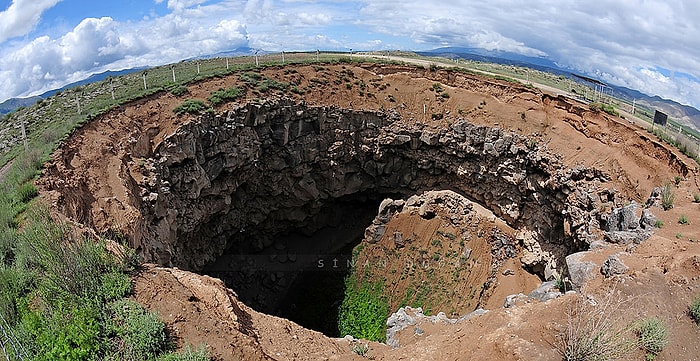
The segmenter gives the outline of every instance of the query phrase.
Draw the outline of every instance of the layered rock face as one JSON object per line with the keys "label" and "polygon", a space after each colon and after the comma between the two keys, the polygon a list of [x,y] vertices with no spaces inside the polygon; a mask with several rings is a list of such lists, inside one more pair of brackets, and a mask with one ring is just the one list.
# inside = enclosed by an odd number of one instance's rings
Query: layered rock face
{"label": "layered rock face", "polygon": [[226,113],[203,115],[182,126],[158,146],[144,165],[144,180],[139,183],[141,199],[137,200],[143,217],[142,231],[135,235],[134,243],[148,260],[198,271],[228,248],[236,248],[241,252],[255,252],[271,246],[273,237],[291,229],[312,232],[323,226],[325,213],[319,214],[336,200],[346,197],[360,197],[380,200],[387,194],[408,195],[431,189],[451,189],[488,208],[514,228],[523,230],[520,239],[528,252],[523,260],[537,272],[554,267],[553,262],[576,250],[587,248],[592,233],[599,228],[595,203],[597,188],[607,177],[596,170],[586,168],[568,169],[544,147],[519,135],[496,128],[472,125],[461,119],[445,129],[433,129],[425,124],[406,125],[395,112],[370,112],[327,107],[312,107],[282,99],[236,106]]}

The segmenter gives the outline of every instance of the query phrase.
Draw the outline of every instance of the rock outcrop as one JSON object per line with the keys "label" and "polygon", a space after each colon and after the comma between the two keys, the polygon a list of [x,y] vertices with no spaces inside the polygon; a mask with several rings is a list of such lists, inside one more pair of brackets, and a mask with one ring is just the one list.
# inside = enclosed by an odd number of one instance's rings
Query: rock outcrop
{"label": "rock outcrop", "polygon": [[423,189],[450,188],[484,205],[515,228],[527,230],[532,237],[529,243],[538,253],[527,265],[541,271],[551,259],[559,259],[575,250],[586,248],[597,228],[595,192],[607,177],[594,169],[584,168],[568,169],[545,148],[521,136],[500,129],[473,125],[462,119],[446,129],[432,129],[423,124],[407,125],[397,121],[398,113],[348,110],[334,107],[312,107],[286,100],[272,100],[259,104],[240,105],[223,114],[201,116],[183,125],[157,147],[145,162],[145,178],[138,185],[143,224],[133,240],[147,260],[196,270],[215,259],[226,247],[239,247],[241,251],[261,249],[271,245],[271,237],[287,229],[315,230],[321,226],[316,215],[334,199],[350,196],[380,197],[385,194],[413,194]]}

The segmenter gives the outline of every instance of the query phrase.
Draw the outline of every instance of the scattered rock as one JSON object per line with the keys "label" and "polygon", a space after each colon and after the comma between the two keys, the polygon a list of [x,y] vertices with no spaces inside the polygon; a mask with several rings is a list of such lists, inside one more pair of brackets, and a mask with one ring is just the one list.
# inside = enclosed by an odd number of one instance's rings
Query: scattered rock
{"label": "scattered rock", "polygon": [[650,237],[651,232],[642,230],[636,231],[624,231],[604,232],[604,238],[607,242],[625,245],[630,244],[639,244]]}
{"label": "scattered rock", "polygon": [[424,331],[417,325],[421,322],[425,322],[451,324],[456,324],[487,313],[488,311],[483,309],[479,309],[455,319],[448,318],[443,311],[434,316],[425,316],[421,307],[415,308],[407,306],[401,308],[396,312],[389,316],[386,323],[387,327],[386,338],[386,344],[394,348],[399,348],[399,341],[396,336],[398,332],[410,326],[414,326],[414,333],[418,335],[422,335]]}
{"label": "scattered rock", "polygon": [[403,238],[403,234],[399,231],[395,231],[397,232],[394,232],[394,244],[396,248],[401,248],[405,246],[405,242]]}
{"label": "scattered rock", "polygon": [[652,214],[651,210],[647,208],[648,209],[643,209],[642,214],[640,221],[640,224],[641,228],[646,229],[652,229],[656,227],[657,217]]}
{"label": "scattered rock", "polygon": [[608,278],[614,275],[619,275],[623,274],[627,272],[629,268],[624,264],[617,254],[608,257],[604,262],[600,270],[603,275]]}
{"label": "scattered rock", "polygon": [[543,283],[537,288],[528,294],[528,298],[539,301],[543,302],[560,297],[562,294],[557,287],[557,281],[548,281]]}
{"label": "scattered rock", "polygon": [[516,294],[510,295],[505,298],[503,307],[506,308],[510,308],[520,303],[522,303],[528,300],[528,296],[522,293],[518,293],[520,294]]}
{"label": "scattered rock", "polygon": [[630,243],[639,244],[650,237],[652,228],[654,228],[656,221],[656,217],[647,209],[641,210],[641,217],[637,217],[638,210],[638,206],[636,202],[632,201],[629,205],[619,208],[613,210],[609,215],[601,217],[604,224],[603,230],[605,231],[604,236],[606,241],[625,245]]}

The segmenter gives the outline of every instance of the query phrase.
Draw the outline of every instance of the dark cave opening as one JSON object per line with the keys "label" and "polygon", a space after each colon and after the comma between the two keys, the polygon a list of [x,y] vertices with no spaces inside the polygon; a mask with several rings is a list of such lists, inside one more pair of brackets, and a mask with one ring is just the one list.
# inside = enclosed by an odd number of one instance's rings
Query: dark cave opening
{"label": "dark cave opening", "polygon": [[321,332],[330,337],[339,337],[338,324],[338,311],[344,296],[345,280],[351,269],[352,249],[362,241],[366,227],[370,225],[377,212],[378,206],[384,198],[398,196],[393,194],[372,194],[366,192],[329,200],[308,222],[304,222],[307,226],[289,230],[271,237],[257,238],[255,229],[246,229],[247,235],[231,241],[223,254],[203,269],[203,273],[223,280],[238,296],[242,302],[258,311],[291,320],[307,328]]}

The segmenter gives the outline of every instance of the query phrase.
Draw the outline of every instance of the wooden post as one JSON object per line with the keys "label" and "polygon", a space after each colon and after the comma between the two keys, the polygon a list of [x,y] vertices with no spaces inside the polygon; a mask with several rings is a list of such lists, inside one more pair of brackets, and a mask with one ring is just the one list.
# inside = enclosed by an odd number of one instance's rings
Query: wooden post
{"label": "wooden post", "polygon": [[111,96],[113,101],[115,100],[115,96],[113,82],[113,80],[114,79],[110,78],[110,86]]}
{"label": "wooden post", "polygon": [[26,152],[28,152],[29,151],[27,138],[25,126],[25,122],[23,119],[21,122],[21,129],[23,140],[25,151]]}
{"label": "wooden post", "polygon": [[145,92],[147,89],[146,75],[147,73],[145,70],[142,74],[144,89]]}
{"label": "wooden post", "polygon": [[173,65],[170,66],[172,73],[172,80],[174,84],[176,81],[175,71],[174,70],[175,66]]}

